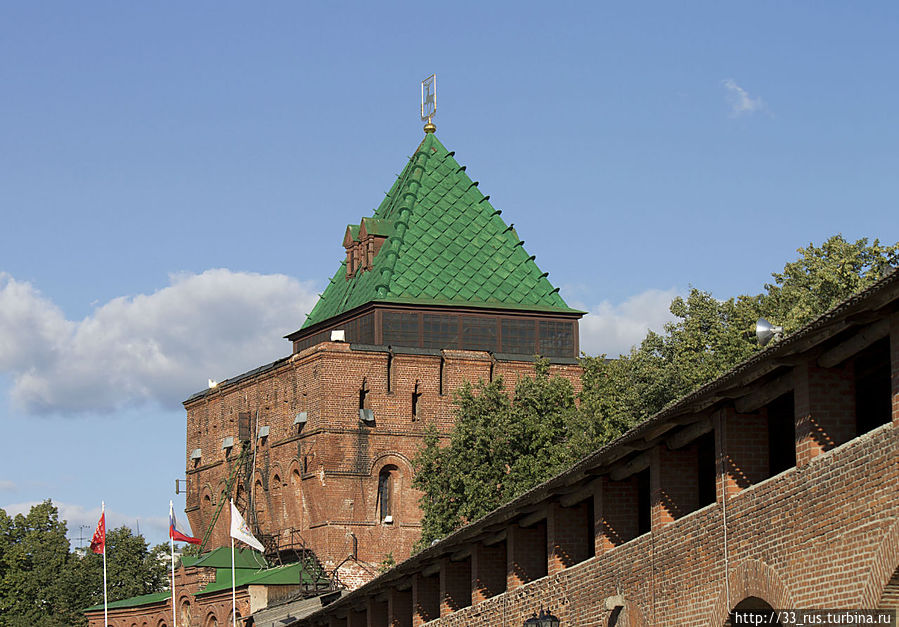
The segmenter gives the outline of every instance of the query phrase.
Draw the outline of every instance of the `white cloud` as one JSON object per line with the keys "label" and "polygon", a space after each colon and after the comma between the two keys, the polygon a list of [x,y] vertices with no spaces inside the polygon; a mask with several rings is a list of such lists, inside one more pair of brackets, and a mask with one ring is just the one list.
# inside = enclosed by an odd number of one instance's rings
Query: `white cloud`
{"label": "white cloud", "polygon": [[767,111],[767,104],[760,98],[752,98],[745,89],[741,87],[732,79],[722,80],[722,84],[727,91],[727,99],[731,107],[731,116],[736,117],[746,114],[751,114],[760,111]]}
{"label": "white cloud", "polygon": [[631,297],[618,305],[605,301],[590,309],[588,314],[580,322],[580,349],[588,355],[606,354],[610,358],[629,352],[630,348],[641,341],[649,329],[661,332],[666,322],[674,321],[674,317],[669,310],[670,303],[680,293],[674,289],[667,290],[648,290]]}
{"label": "white cloud", "polygon": [[310,286],[281,274],[264,275],[215,269],[198,274],[171,275],[170,285],[153,293],[112,299],[81,321],[68,321],[61,310],[31,285],[0,272],[0,372],[12,375],[12,401],[28,413],[105,412],[150,401],[174,408],[191,393],[204,388],[208,378],[222,380],[290,353],[289,344],[282,336],[299,328],[317,298]]}
{"label": "white cloud", "polygon": [[[57,508],[60,520],[66,520],[68,535],[74,546],[78,545],[80,538],[84,538],[84,546],[88,545],[95,530],[101,514],[100,506],[88,508],[78,504],[62,503],[53,501],[53,505]],[[123,526],[131,528],[133,533],[137,533],[136,525],[140,524],[140,532],[146,538],[162,538],[168,536],[168,511],[165,516],[141,518],[119,512],[106,507],[106,531]],[[40,504],[40,500],[7,505],[2,507],[10,517],[18,514],[27,515],[33,506]]]}
{"label": "white cloud", "polygon": [[0,492],[9,491],[14,491],[17,489],[17,485],[13,481],[9,480],[4,480],[0,479]]}

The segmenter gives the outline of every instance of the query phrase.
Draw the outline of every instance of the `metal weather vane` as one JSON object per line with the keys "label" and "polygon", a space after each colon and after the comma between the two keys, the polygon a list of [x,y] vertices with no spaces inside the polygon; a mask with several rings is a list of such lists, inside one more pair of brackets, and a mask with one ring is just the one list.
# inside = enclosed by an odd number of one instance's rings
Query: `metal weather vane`
{"label": "metal weather vane", "polygon": [[426,122],[424,129],[426,133],[432,133],[437,129],[433,123],[433,118],[436,114],[437,110],[437,81],[436,74],[432,74],[421,82],[421,120]]}

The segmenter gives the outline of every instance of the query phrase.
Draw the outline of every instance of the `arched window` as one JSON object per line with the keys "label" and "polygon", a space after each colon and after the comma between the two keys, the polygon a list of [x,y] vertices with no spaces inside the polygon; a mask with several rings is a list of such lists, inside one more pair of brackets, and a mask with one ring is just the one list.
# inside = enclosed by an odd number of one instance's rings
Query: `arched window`
{"label": "arched window", "polygon": [[271,495],[272,503],[271,522],[273,528],[280,528],[284,527],[284,518],[285,516],[282,497],[282,482],[279,474],[275,473],[270,481]]}
{"label": "arched window", "polygon": [[380,470],[378,480],[377,504],[378,518],[380,523],[394,523],[396,492],[396,477],[398,469],[393,465],[386,465]]}
{"label": "arched window", "polygon": [[260,527],[267,524],[268,521],[266,515],[266,495],[261,480],[256,480],[254,495],[255,515],[255,522]]}
{"label": "arched window", "polygon": [[290,505],[288,513],[291,519],[288,522],[288,526],[299,528],[302,524],[302,482],[300,473],[296,468],[291,473],[290,480],[291,491],[289,497]]}
{"label": "arched window", "polygon": [[206,622],[205,627],[218,627],[218,622],[217,618],[214,614],[210,613],[207,618]]}
{"label": "arched window", "polygon": [[189,601],[186,600],[181,603],[180,614],[178,624],[184,627],[192,627],[191,612],[191,607]]}

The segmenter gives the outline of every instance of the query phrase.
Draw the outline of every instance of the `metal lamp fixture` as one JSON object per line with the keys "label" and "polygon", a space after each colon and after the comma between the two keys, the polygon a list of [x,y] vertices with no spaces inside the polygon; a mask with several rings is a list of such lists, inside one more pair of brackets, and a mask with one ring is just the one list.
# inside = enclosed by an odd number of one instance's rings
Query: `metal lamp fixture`
{"label": "metal lamp fixture", "polygon": [[535,613],[524,622],[524,627],[559,627],[561,622],[557,617],[541,608],[540,611],[539,616]]}
{"label": "metal lamp fixture", "polygon": [[765,347],[772,339],[779,340],[783,333],[783,326],[774,326],[764,318],[759,318],[756,324],[756,333],[760,346]]}

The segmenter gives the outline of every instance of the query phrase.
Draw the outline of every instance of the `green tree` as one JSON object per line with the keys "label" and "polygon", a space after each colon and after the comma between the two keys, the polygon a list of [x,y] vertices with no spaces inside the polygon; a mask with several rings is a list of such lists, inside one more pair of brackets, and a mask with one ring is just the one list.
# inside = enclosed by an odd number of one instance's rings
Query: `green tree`
{"label": "green tree", "polygon": [[719,376],[760,349],[754,331],[756,320],[762,316],[784,327],[785,333],[790,333],[881,278],[899,261],[899,244],[884,247],[876,239],[869,246],[867,238],[849,242],[837,234],[818,247],[812,245],[799,249],[800,259],[787,263],[782,273],[773,273],[774,282],[765,285],[765,291],[755,296],[745,295],[720,301],[707,292],[692,288],[687,298],[675,298],[669,310],[678,319],[666,325],[663,334],[651,332],[629,354],[609,363],[603,358],[583,358],[584,376],[582,407],[601,425],[612,425],[619,429],[631,426],[652,415],[668,404]]}
{"label": "green tree", "polygon": [[[103,601],[102,556],[89,552],[69,552],[65,521],[59,520],[57,508],[48,500],[32,507],[27,516],[19,515],[11,518],[0,508],[0,624],[14,626],[38,625],[52,627],[59,625],[85,625],[86,621],[80,610]],[[159,557],[167,551],[167,545],[159,545],[150,551],[142,535],[134,536],[126,526],[107,531],[107,587],[110,601],[163,590],[167,585],[166,562]]]}
{"label": "green tree", "polygon": [[414,485],[425,493],[421,503],[424,515],[419,550],[461,525],[481,517],[499,505],[520,494],[570,463],[570,426],[575,423],[576,410],[574,389],[567,379],[549,376],[547,363],[538,361],[534,378],[524,377],[516,384],[512,400],[505,392],[501,378],[489,383],[465,384],[456,393],[456,423],[447,446],[441,447],[436,431],[430,431],[413,463],[416,470]]}
{"label": "green tree", "polygon": [[784,327],[786,333],[794,331],[855,293],[873,284],[899,263],[899,243],[885,247],[876,238],[869,246],[867,238],[860,239],[853,243],[845,240],[840,234],[831,237],[818,248],[811,243],[806,247],[797,250],[803,255],[796,261],[787,263],[782,273],[773,273],[774,283],[764,285],[767,292],[762,298],[761,308],[765,314]]}
{"label": "green tree", "polygon": [[[165,589],[167,583],[167,545],[158,545],[151,550],[142,535],[134,535],[129,527],[124,526],[107,531],[106,539],[107,583],[107,594],[109,602],[155,592]],[[80,556],[73,555],[69,570],[71,574],[68,590],[69,595],[81,608],[103,602],[103,556],[89,551]]]}
{"label": "green tree", "polygon": [[2,580],[0,587],[0,613],[5,624],[14,626],[23,625],[44,625],[51,626],[68,624],[69,605],[58,583],[60,573],[64,572],[69,553],[65,522],[58,519],[58,512],[52,501],[48,500],[32,507],[27,516],[19,514],[12,518],[0,509],[0,533],[2,537],[0,553]]}

